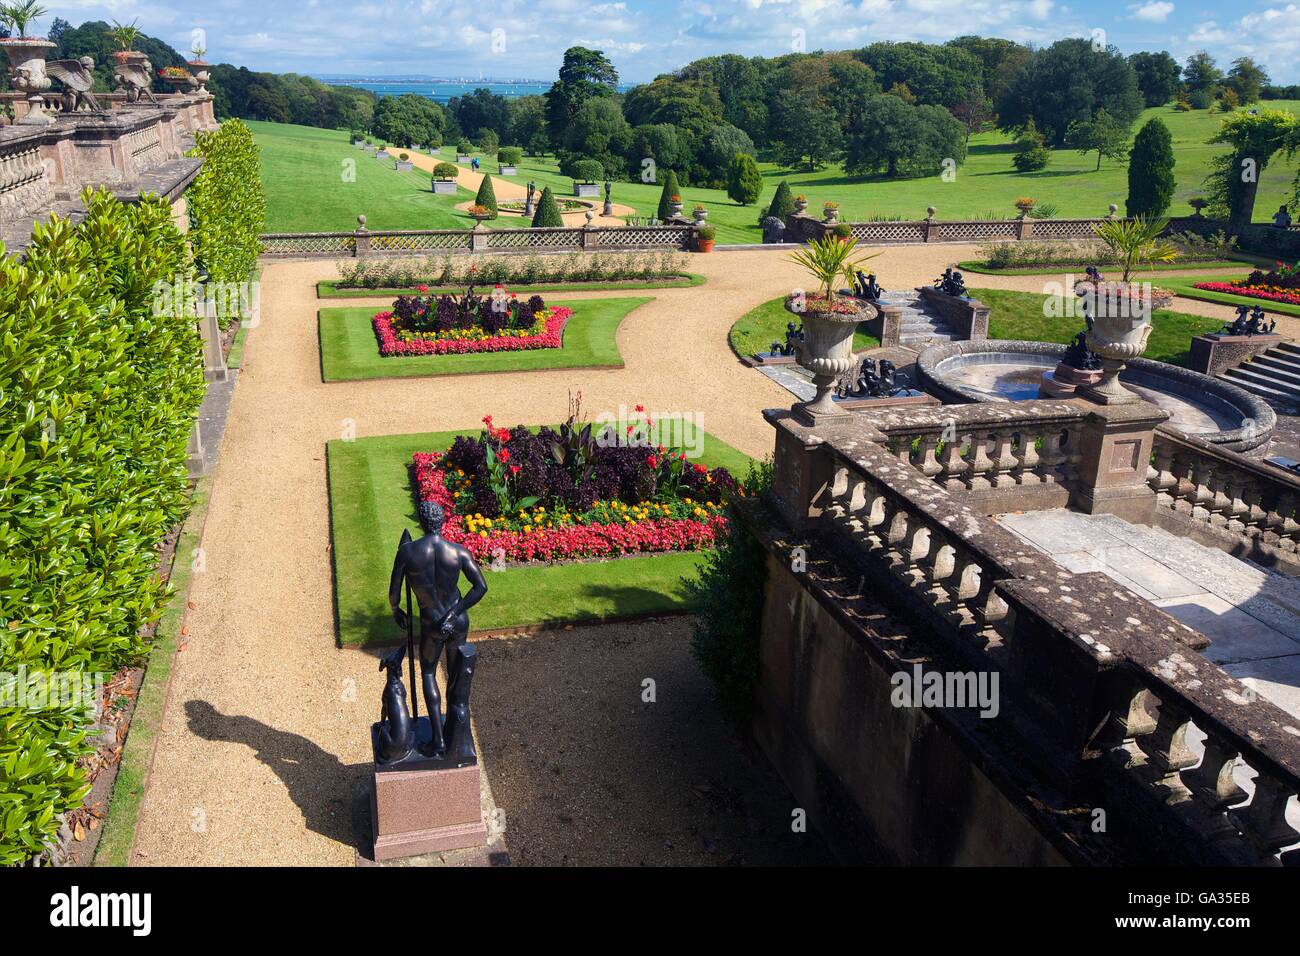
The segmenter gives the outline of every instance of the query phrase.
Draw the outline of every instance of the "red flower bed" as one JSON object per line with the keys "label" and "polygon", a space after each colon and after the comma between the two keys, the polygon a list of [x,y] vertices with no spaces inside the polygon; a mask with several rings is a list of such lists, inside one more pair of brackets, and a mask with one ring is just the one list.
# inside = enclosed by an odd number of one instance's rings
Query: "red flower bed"
{"label": "red flower bed", "polygon": [[504,529],[474,533],[465,529],[465,516],[456,513],[454,497],[445,484],[446,471],[439,465],[443,452],[414,454],[414,476],[420,500],[432,500],[441,505],[447,516],[443,537],[468,548],[477,560],[501,559],[517,562],[540,561],[696,550],[713,546],[715,540],[726,532],[727,518],[718,512],[698,520],[678,518],[646,518],[633,524],[611,523],[572,524],[553,528],[539,527],[529,532]]}
{"label": "red flower bed", "polygon": [[378,340],[381,355],[386,357],[395,356],[461,354],[556,348],[562,347],[562,331],[573,311],[566,307],[550,308],[545,324],[545,331],[540,334],[525,336],[490,336],[479,339],[422,339],[402,340],[393,324],[391,311],[378,312],[371,321]]}
{"label": "red flower bed", "polygon": [[1296,305],[1300,305],[1300,295],[1261,288],[1245,287],[1226,282],[1200,282],[1194,284],[1193,288],[1273,301]]}

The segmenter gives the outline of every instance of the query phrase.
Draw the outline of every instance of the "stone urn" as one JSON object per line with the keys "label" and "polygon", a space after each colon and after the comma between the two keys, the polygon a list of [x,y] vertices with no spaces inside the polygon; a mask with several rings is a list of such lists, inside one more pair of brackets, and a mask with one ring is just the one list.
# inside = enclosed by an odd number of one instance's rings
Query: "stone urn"
{"label": "stone urn", "polygon": [[679,218],[682,216],[683,208],[683,203],[679,200],[674,201],[670,200],[670,214],[672,218]]}
{"label": "stone urn", "polygon": [[194,78],[198,84],[198,88],[195,93],[200,96],[206,96],[210,95],[205,85],[210,77],[209,66],[211,65],[201,59],[187,61],[190,67]]}
{"label": "stone urn", "polygon": [[1101,380],[1095,385],[1080,389],[1080,394],[1104,404],[1121,404],[1139,401],[1138,396],[1120,384],[1118,377],[1127,360],[1140,356],[1145,350],[1152,328],[1152,311],[1169,303],[1170,295],[1145,284],[1108,282],[1096,283],[1086,280],[1076,283],[1075,292],[1083,300],[1085,313],[1092,321],[1086,336],[1086,344],[1100,359],[1102,366]]}
{"label": "stone urn", "polygon": [[831,224],[837,223],[839,218],[839,210],[838,206],[828,206],[823,207],[824,222]]}
{"label": "stone urn", "polygon": [[7,54],[11,68],[11,77],[14,88],[20,92],[27,94],[28,110],[24,116],[16,120],[16,125],[26,125],[41,126],[53,123],[56,119],[44,109],[42,94],[51,88],[51,78],[46,74],[45,64],[48,53],[57,46],[47,39],[13,37],[0,40],[0,48]]}
{"label": "stone urn", "polygon": [[181,76],[162,73],[159,78],[170,88],[173,93],[182,94],[192,89],[196,82],[195,78],[188,74]]}
{"label": "stone urn", "polygon": [[794,215],[803,215],[806,211],[808,207],[808,200],[804,197],[796,197],[794,201]]}
{"label": "stone urn", "polygon": [[874,307],[850,298],[838,298],[834,301],[845,311],[818,310],[807,307],[814,304],[826,304],[822,301],[812,302],[802,296],[786,298],[785,309],[802,319],[804,335],[797,352],[797,363],[812,373],[816,393],[813,400],[795,406],[812,425],[827,418],[848,416],[848,412],[836,406],[833,399],[834,388],[838,379],[854,367],[853,336],[859,323],[873,319],[877,313]]}

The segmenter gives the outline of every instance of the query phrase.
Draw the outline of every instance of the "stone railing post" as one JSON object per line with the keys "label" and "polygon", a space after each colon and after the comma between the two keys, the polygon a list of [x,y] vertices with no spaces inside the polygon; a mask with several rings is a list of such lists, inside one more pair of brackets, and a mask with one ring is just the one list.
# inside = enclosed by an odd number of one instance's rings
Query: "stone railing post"
{"label": "stone railing post", "polygon": [[1033,239],[1034,228],[1033,221],[1029,218],[1027,212],[1016,219],[1016,239],[1019,240]]}
{"label": "stone railing post", "polygon": [[923,237],[923,241],[928,242],[939,239],[939,232],[937,224],[935,220],[936,212],[936,207],[931,206],[927,208],[927,217],[924,223]]}
{"label": "stone railing post", "polygon": [[365,215],[358,215],[357,219],[358,225],[354,233],[355,241],[354,257],[359,257],[370,254],[370,238],[369,231],[366,227],[366,219]]}
{"label": "stone railing post", "polygon": [[202,439],[199,419],[195,419],[187,444],[187,468],[189,477],[196,478],[206,473],[207,469],[207,461]]}
{"label": "stone railing post", "polygon": [[1169,417],[1168,413],[1145,401],[1111,405],[1097,405],[1085,399],[1073,399],[1075,403],[1088,409],[1078,433],[1080,459],[1072,493],[1072,504],[1085,513],[1112,513],[1132,523],[1153,524],[1155,516],[1156,494],[1148,485],[1148,466],[1151,459],[1155,428]]}
{"label": "stone railing post", "polygon": [[487,252],[489,247],[489,232],[488,228],[484,226],[482,222],[477,222],[470,233],[470,253]]}
{"label": "stone railing post", "polygon": [[845,416],[847,421],[833,425],[809,426],[800,421],[790,409],[765,409],[763,416],[776,430],[771,501],[783,519],[795,530],[801,530],[816,524],[830,503],[830,486],[833,476],[833,459],[825,439],[840,429],[847,429],[867,440],[884,436],[856,416]]}
{"label": "stone railing post", "polygon": [[227,377],[227,367],[222,347],[222,334],[218,316],[216,302],[205,296],[206,301],[202,307],[203,315],[198,319],[204,354],[204,373],[206,381],[225,381]]}
{"label": "stone railing post", "polygon": [[580,238],[580,246],[584,251],[597,248],[599,244],[597,229],[593,224],[594,214],[592,210],[588,209],[585,214],[585,220]]}

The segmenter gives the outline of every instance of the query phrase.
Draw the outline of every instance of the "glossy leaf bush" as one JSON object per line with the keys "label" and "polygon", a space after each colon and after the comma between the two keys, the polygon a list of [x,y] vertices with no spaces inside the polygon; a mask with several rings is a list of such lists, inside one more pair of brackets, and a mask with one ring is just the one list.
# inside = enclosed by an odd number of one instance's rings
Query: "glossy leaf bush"
{"label": "glossy leaf bush", "polygon": [[19,671],[101,673],[106,684],[116,669],[138,660],[146,650],[148,626],[158,616],[167,588],[158,578],[159,544],[187,510],[186,442],[204,391],[200,341],[191,318],[155,313],[153,286],[193,272],[188,251],[167,203],[155,198],[124,206],[106,192],[85,193],[86,219],[77,225],[57,218],[36,227],[25,262],[0,253],[0,864],[16,864],[38,853],[59,826],[59,815],[81,803],[88,786],[76,760],[89,750],[83,738],[94,717],[85,707],[15,707],[14,677]]}
{"label": "glossy leaf bush", "polygon": [[217,130],[197,133],[195,147],[188,155],[204,157],[203,169],[186,192],[191,224],[189,236],[197,265],[206,270],[212,280],[223,282],[244,282],[254,272],[260,251],[259,237],[265,226],[266,200],[260,169],[260,154],[249,128],[239,120],[227,120]]}

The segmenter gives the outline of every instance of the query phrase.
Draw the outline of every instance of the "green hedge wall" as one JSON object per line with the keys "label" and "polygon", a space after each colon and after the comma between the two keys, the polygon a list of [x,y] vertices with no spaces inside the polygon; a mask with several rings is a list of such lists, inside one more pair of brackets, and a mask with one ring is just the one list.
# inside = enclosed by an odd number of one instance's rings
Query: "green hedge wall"
{"label": "green hedge wall", "polygon": [[81,803],[88,786],[76,760],[90,749],[83,739],[92,718],[82,707],[16,706],[18,670],[105,675],[140,658],[147,647],[140,631],[154,620],[167,593],[158,578],[159,544],[187,508],[186,441],[204,393],[200,340],[191,318],[155,313],[153,285],[193,275],[189,252],[162,199],[124,206],[106,192],[84,194],[88,216],[78,225],[56,218],[36,229],[25,262],[0,254],[0,864],[14,864],[35,855],[58,829],[59,815]]}
{"label": "green hedge wall", "polygon": [[260,152],[248,127],[240,120],[227,120],[217,130],[197,133],[195,147],[188,155],[205,157],[204,167],[186,192],[190,218],[190,238],[197,264],[206,270],[212,280],[222,282],[244,282],[256,268],[260,247],[258,237],[265,227],[266,201],[261,175]]}

